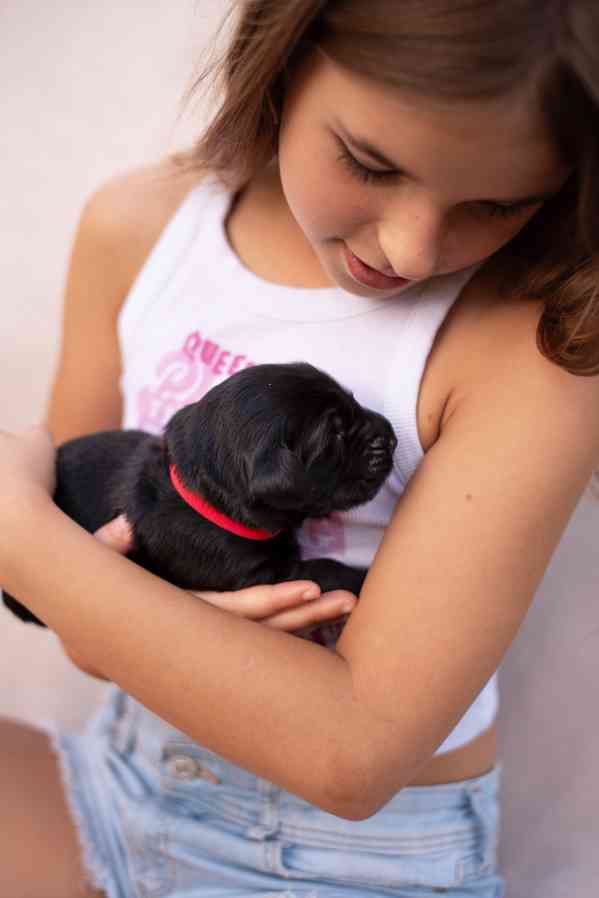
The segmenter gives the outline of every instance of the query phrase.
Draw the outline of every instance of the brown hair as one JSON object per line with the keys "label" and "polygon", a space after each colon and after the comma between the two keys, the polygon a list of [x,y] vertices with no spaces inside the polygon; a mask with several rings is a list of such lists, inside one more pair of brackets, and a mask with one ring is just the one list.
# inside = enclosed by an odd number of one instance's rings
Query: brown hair
{"label": "brown hair", "polygon": [[210,126],[190,149],[173,157],[180,170],[211,171],[233,190],[239,189],[276,155],[278,128],[286,89],[295,68],[315,44],[349,71],[389,86],[436,99],[461,101],[495,99],[530,86],[539,102],[562,159],[573,171],[561,191],[534,215],[522,230],[484,264],[495,274],[501,295],[544,300],[544,308],[537,331],[537,346],[544,356],[574,375],[599,375],[599,3],[595,0],[400,0],[283,0],[232,0],[218,31],[218,37],[234,11],[240,14],[223,56],[205,67],[182,98],[184,107],[207,77],[215,73],[214,85],[225,97]]}

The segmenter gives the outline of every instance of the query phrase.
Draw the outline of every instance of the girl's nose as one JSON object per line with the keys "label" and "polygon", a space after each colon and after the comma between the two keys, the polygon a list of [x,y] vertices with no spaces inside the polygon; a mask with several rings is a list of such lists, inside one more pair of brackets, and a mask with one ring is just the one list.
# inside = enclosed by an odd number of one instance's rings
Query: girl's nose
{"label": "girl's nose", "polygon": [[442,214],[423,204],[405,202],[402,206],[401,199],[398,206],[379,224],[378,239],[381,250],[396,276],[414,280],[420,280],[433,276],[439,268],[443,226]]}

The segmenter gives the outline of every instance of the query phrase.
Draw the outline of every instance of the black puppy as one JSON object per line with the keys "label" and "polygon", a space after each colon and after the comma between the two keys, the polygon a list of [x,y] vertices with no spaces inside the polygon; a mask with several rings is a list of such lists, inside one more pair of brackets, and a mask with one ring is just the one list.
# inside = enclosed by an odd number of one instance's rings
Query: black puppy
{"label": "black puppy", "polygon": [[[222,591],[299,579],[315,580],[323,591],[346,589],[358,595],[367,572],[327,558],[302,561],[294,530],[307,518],[321,518],[371,501],[391,471],[397,440],[386,417],[364,408],[329,375],[304,362],[286,364],[262,364],[242,370],[211,389],[202,399],[179,410],[169,421],[161,438],[138,430],[107,430],[67,441],[56,449],[57,485],[53,500],[64,512],[91,533],[124,512],[133,529],[133,545],[128,558],[182,589]],[[4,602],[20,619],[46,626],[14,598],[4,592]]]}

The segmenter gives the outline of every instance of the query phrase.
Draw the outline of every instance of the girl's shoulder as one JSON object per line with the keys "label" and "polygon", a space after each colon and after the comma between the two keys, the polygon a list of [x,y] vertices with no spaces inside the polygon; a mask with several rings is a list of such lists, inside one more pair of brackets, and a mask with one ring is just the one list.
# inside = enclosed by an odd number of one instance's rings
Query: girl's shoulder
{"label": "girl's shoulder", "polygon": [[448,315],[443,325],[447,328],[446,339],[446,370],[453,372],[451,379],[453,388],[465,387],[492,373],[495,365],[501,357],[509,356],[510,351],[518,342],[528,341],[532,355],[538,352],[535,335],[544,307],[543,301],[524,296],[503,297],[491,279],[485,275],[484,268],[478,271],[464,289]]}
{"label": "girl's shoulder", "polygon": [[541,302],[524,298],[506,301],[502,298],[491,280],[480,269],[461,292],[449,311],[435,337],[424,372],[418,402],[418,429],[423,448],[427,452],[439,438],[457,400],[492,375],[502,363],[501,355],[509,352],[515,341],[525,339],[529,341],[531,352],[537,352],[535,334],[543,306]]}
{"label": "girl's shoulder", "polygon": [[99,186],[87,201],[86,212],[93,220],[96,238],[112,248],[118,258],[119,296],[124,299],[167,224],[187,195],[200,181],[203,176],[195,172],[182,172],[169,155],[159,162],[131,169],[113,176]]}

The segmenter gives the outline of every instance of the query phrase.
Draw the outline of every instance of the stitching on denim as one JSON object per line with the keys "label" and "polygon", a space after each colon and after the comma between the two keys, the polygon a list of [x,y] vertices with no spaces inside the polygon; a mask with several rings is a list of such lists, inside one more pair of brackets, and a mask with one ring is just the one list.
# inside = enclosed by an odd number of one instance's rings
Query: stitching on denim
{"label": "stitching on denim", "polygon": [[49,738],[49,743],[58,761],[65,799],[71,818],[76,830],[83,863],[89,883],[94,889],[103,890],[108,898],[123,898],[111,872],[107,861],[93,840],[88,821],[83,810],[84,804],[83,790],[71,765],[68,750],[68,734],[60,732],[56,724],[45,719],[36,725],[44,731]]}

